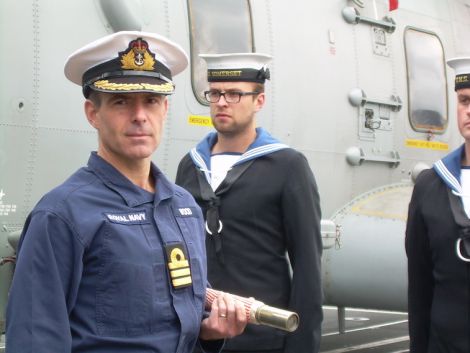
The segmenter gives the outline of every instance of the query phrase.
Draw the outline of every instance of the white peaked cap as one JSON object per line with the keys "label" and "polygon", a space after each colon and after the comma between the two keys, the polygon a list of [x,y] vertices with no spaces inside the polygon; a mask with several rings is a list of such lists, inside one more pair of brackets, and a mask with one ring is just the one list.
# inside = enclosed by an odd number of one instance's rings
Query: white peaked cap
{"label": "white peaked cap", "polygon": [[152,92],[164,94],[171,94],[175,89],[171,78],[183,71],[188,66],[188,58],[184,50],[177,44],[164,37],[154,33],[135,31],[121,31],[106,36],[90,43],[72,53],[66,61],[64,69],[65,76],[72,82],[82,86],[86,97],[90,90],[109,92]]}

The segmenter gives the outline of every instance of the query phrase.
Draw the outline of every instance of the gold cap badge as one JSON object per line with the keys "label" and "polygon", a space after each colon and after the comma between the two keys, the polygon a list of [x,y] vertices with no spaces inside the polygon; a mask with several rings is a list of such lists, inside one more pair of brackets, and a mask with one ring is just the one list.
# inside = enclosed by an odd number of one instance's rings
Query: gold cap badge
{"label": "gold cap badge", "polygon": [[150,71],[154,70],[155,60],[155,55],[149,51],[147,42],[141,38],[131,41],[127,50],[120,53],[120,59],[122,64],[121,68],[127,70],[139,70]]}

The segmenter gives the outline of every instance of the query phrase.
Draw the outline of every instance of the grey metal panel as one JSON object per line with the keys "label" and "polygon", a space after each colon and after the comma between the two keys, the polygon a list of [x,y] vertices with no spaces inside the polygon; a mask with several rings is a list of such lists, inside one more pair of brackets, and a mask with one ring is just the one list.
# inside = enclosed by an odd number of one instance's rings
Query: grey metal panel
{"label": "grey metal panel", "polygon": [[412,187],[411,183],[404,183],[385,186],[359,196],[346,206],[336,213],[332,220],[341,228],[340,243],[340,248],[325,251],[323,261],[323,284],[325,296],[325,304],[347,307],[371,308],[398,311],[407,311],[407,291],[406,258],[404,246],[404,238],[408,203],[411,196]]}
{"label": "grey metal panel", "polygon": [[15,126],[7,125],[2,127],[0,134],[2,143],[0,161],[1,172],[0,175],[0,189],[4,194],[0,202],[4,205],[10,205],[15,206],[15,211],[0,215],[0,224],[10,230],[14,230],[22,225],[30,206],[27,190],[31,185],[30,176],[32,172],[30,163],[29,152],[32,147],[30,143],[32,135],[35,133],[33,128],[21,126]]}

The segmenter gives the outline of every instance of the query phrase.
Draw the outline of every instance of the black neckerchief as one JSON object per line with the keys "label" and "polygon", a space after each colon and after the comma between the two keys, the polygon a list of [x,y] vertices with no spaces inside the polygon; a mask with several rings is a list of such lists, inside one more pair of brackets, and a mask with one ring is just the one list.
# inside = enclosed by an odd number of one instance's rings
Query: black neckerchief
{"label": "black neckerchief", "polygon": [[214,241],[214,245],[217,258],[221,264],[224,264],[221,235],[223,227],[223,224],[219,217],[220,196],[228,191],[235,182],[256,159],[251,159],[244,163],[233,166],[227,173],[226,177],[215,191],[212,188],[205,177],[204,172],[197,168],[197,174],[201,197],[206,205],[206,231],[207,235],[211,241]]}

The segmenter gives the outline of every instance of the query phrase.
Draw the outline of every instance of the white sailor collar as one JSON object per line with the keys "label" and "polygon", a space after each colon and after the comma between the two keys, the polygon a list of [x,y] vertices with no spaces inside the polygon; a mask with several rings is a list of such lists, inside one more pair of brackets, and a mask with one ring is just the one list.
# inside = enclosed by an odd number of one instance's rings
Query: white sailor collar
{"label": "white sailor collar", "polygon": [[462,159],[465,154],[464,144],[458,148],[450,153],[440,160],[433,164],[433,168],[438,175],[451,190],[456,194],[460,196],[462,193],[462,189],[460,181],[461,171],[461,163]]}
{"label": "white sailor collar", "polygon": [[[255,140],[248,148],[246,152],[242,154],[240,158],[233,166],[235,166],[256,158],[275,152],[282,149],[289,148],[289,146],[281,143],[273,137],[263,128],[256,128],[257,136]],[[209,183],[211,179],[210,174],[211,167],[210,165],[211,149],[217,141],[217,132],[211,132],[194,148],[190,152],[191,159],[198,168],[204,172],[205,176]]]}

